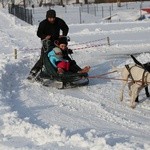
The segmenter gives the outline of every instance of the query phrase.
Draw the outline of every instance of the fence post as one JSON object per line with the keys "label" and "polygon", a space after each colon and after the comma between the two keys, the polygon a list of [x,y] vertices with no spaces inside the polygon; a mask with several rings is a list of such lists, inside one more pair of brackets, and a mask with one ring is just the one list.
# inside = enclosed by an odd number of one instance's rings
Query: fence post
{"label": "fence post", "polygon": [[17,49],[14,49],[14,58],[17,59]]}
{"label": "fence post", "polygon": [[102,19],[104,16],[103,5],[102,8]]}
{"label": "fence post", "polygon": [[81,12],[81,7],[79,7],[79,13],[80,21],[80,25],[82,23]]}
{"label": "fence post", "polygon": [[113,2],[111,6],[112,10],[113,12]]}
{"label": "fence post", "polygon": [[67,13],[67,6],[65,4],[65,13]]}
{"label": "fence post", "polygon": [[96,17],[96,6],[94,4],[94,11]]}
{"label": "fence post", "polygon": [[89,4],[87,4],[87,12],[89,15]]}
{"label": "fence post", "polygon": [[107,37],[107,41],[109,46],[110,46],[110,39],[111,38]]}
{"label": "fence post", "polygon": [[110,23],[112,18],[111,13],[111,6],[109,7],[110,15]]}

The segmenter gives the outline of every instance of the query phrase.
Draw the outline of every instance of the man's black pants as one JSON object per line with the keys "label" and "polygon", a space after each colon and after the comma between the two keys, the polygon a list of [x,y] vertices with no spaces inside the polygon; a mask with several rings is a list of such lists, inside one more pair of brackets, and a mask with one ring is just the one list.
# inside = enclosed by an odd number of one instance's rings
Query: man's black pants
{"label": "man's black pants", "polygon": [[33,67],[30,72],[31,73],[37,74],[42,68],[43,66],[43,60],[44,54],[44,50],[45,49],[41,48],[41,54],[39,59]]}

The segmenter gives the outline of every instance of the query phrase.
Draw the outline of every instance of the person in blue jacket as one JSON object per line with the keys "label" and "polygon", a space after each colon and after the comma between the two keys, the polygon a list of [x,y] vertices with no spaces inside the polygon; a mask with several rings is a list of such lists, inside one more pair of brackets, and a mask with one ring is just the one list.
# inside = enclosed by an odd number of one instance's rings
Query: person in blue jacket
{"label": "person in blue jacket", "polygon": [[52,49],[48,54],[49,59],[52,64],[55,68],[57,68],[59,74],[65,73],[63,72],[65,71],[69,71],[75,73],[86,73],[90,70],[90,66],[87,66],[82,69],[76,64],[76,62],[69,57],[68,54],[72,53],[72,50],[68,49],[67,47],[68,41],[67,43],[66,37],[62,37],[57,40],[57,46]]}
{"label": "person in blue jacket", "polygon": [[56,48],[52,48],[54,49],[48,53],[48,56],[50,61],[55,68],[57,68],[58,71],[56,71],[60,74],[64,73],[64,71],[69,71],[70,65],[70,64],[69,60],[64,59],[63,56],[61,49],[58,47],[54,47]]}

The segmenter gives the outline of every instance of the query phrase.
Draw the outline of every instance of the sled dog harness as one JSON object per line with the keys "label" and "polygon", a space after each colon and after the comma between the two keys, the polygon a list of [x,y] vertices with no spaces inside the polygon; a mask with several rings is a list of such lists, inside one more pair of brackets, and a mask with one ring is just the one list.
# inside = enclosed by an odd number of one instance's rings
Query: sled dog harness
{"label": "sled dog harness", "polygon": [[[149,72],[143,68],[144,70],[142,77],[142,81],[141,81],[143,86],[147,86],[148,85],[147,81],[147,77]],[[130,70],[132,70],[130,69],[133,67],[129,68],[129,65],[125,65],[125,66],[129,73],[130,78],[132,79],[133,83],[135,83],[135,81],[132,75]],[[142,67],[138,65],[134,65],[140,67],[141,69]],[[147,74],[146,75],[146,73],[147,73]],[[144,83],[144,81],[145,81],[145,82]]]}

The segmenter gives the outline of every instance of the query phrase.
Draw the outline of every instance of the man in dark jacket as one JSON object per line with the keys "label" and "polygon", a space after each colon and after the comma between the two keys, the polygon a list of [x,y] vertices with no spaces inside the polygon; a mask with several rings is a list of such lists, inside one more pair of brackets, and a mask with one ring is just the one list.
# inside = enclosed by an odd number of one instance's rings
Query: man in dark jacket
{"label": "man in dark jacket", "polygon": [[[63,36],[67,36],[69,29],[69,28],[65,22],[65,21],[60,18],[56,17],[56,13],[55,10],[48,10],[46,14],[46,19],[44,19],[44,20],[40,22],[37,32],[37,36],[43,41],[48,40],[50,41],[49,46],[53,47],[55,46],[54,42],[60,37]],[[42,46],[41,50],[41,54],[40,58],[31,70],[29,75],[27,79],[31,80],[32,78],[36,76],[38,72],[42,69],[43,65],[43,59],[44,49]],[[60,35],[60,31],[62,31],[62,35]]]}

